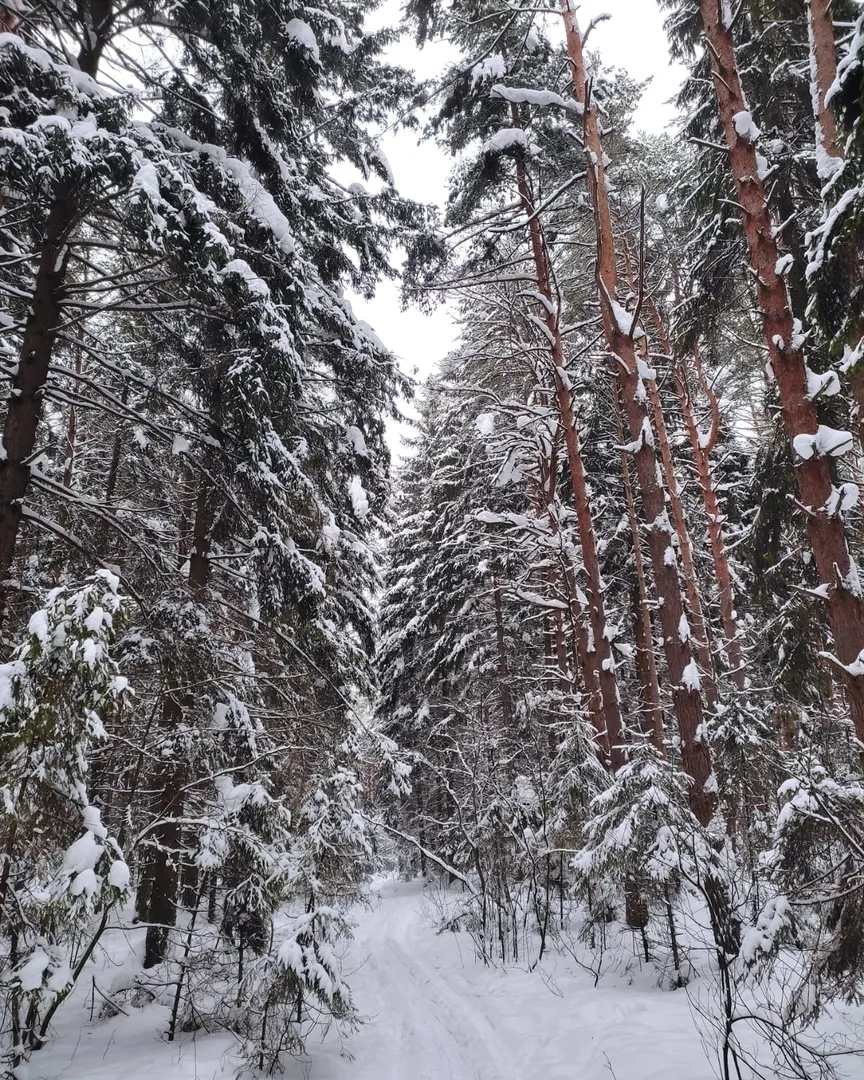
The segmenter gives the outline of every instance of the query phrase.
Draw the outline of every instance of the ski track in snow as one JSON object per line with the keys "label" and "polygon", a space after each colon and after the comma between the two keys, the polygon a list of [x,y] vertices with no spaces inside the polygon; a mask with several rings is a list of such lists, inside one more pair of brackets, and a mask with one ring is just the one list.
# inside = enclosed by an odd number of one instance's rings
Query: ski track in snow
{"label": "ski track in snow", "polygon": [[[564,956],[549,956],[542,974],[521,967],[493,968],[476,963],[471,938],[464,932],[436,934],[421,884],[386,880],[373,888],[369,907],[358,910],[356,934],[345,955],[345,974],[364,1024],[342,1049],[332,1036],[322,1044],[313,1037],[309,1043],[309,1062],[289,1064],[287,1080],[712,1080],[714,1073],[695,1029],[687,993],[658,991],[654,971],[606,977],[595,988],[592,977]],[[130,1015],[90,1024],[90,979],[85,977],[77,998],[63,1015],[55,1041],[32,1060],[30,1080],[207,1080],[235,1077],[238,1063],[228,1035],[188,1036],[171,1045],[164,1040],[167,1012],[163,1007],[126,1008]]]}

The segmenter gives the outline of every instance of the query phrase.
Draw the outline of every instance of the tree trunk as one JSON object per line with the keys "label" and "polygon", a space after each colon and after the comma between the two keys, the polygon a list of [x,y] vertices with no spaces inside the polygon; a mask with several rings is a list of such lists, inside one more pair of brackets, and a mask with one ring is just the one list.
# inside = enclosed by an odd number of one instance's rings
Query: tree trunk
{"label": "tree trunk", "polygon": [[[139,918],[148,924],[145,941],[144,969],[149,969],[161,963],[166,957],[171,927],[176,924],[181,848],[181,825],[175,820],[182,812],[184,799],[181,790],[185,776],[185,765],[173,755],[166,758],[164,767],[157,776],[160,785],[155,807],[157,823],[150,835],[151,846],[139,879],[137,909]],[[160,721],[160,728],[164,738],[170,742],[182,723],[184,714],[183,704],[176,691],[165,694]]]}
{"label": "tree trunk", "polygon": [[[678,544],[678,553],[681,559],[682,573],[692,621],[692,634],[705,683],[705,700],[712,710],[717,704],[716,674],[710,644],[710,635],[699,589],[692,543],[685,516],[671,446],[656,379],[645,377],[644,382],[650,400],[656,438],[659,446],[665,484],[672,512],[672,520]],[[639,338],[640,358],[650,371],[651,365],[647,335]],[[624,259],[631,291],[635,291],[630,258],[625,244]]]}
{"label": "tree trunk", "polygon": [[[517,167],[517,187],[521,203],[528,219],[529,235],[538,288],[546,303],[541,305],[542,315],[549,332],[556,401],[563,430],[585,575],[585,602],[592,639],[589,643],[589,665],[593,668],[599,685],[605,729],[610,749],[610,760],[614,769],[624,762],[621,734],[621,718],[614,659],[608,633],[599,560],[586,478],[570,391],[566,384],[564,347],[553,299],[551,276],[539,220],[536,215],[524,168],[520,163]],[[518,106],[511,105],[514,127],[521,127]]]}
{"label": "tree trunk", "polygon": [[[720,0],[700,0],[703,25],[710,57],[715,89],[743,220],[743,224],[770,363],[777,384],[783,420],[790,442],[801,436],[815,436],[819,427],[816,409],[808,395],[807,374],[804,355],[796,334],[783,278],[775,271],[779,253],[746,117],[749,117],[738,72],[731,30],[723,23]],[[815,452],[805,460],[796,453],[798,482],[809,539],[822,584],[827,586],[829,616],[836,652],[844,671],[846,695],[858,739],[864,740],[864,676],[853,666],[864,646],[864,602],[857,570],[851,558],[842,518],[828,513],[826,505],[833,492],[828,459]]]}
{"label": "tree trunk", "polygon": [[65,244],[77,220],[77,203],[72,191],[64,191],[57,197],[48,215],[36,274],[34,291],[25,326],[18,365],[12,377],[2,442],[4,451],[0,463],[0,625],[4,619],[7,600],[6,589],[14,558],[23,512],[23,502],[30,485],[30,461],[35,450],[37,429],[42,415],[43,399],[50,363],[62,318],[61,296],[66,277],[68,258]]}
{"label": "tree trunk", "polygon": [[710,458],[718,436],[720,417],[717,398],[704,376],[697,348],[693,355],[699,381],[709,401],[712,413],[712,424],[707,441],[702,438],[696,421],[685,371],[674,355],[668,330],[652,297],[646,297],[646,303],[657,332],[661,347],[669,358],[680,411],[683,417],[695,463],[706,517],[710,551],[713,563],[724,638],[724,649],[729,667],[729,674],[737,690],[744,690],[745,676],[739,635],[740,631],[735,610],[734,588],[726,550],[722,516],[714,484]]}
{"label": "tree trunk", "polygon": [[[151,835],[153,847],[139,889],[139,917],[150,924],[146,935],[144,967],[149,968],[162,962],[166,956],[171,926],[175,924],[181,881],[181,856],[189,841],[176,819],[183,814],[185,800],[182,789],[188,774],[188,764],[177,756],[175,751],[158,777],[159,787],[155,809],[158,823]],[[213,502],[208,479],[203,474],[199,481],[189,563],[189,585],[194,598],[199,599],[208,582],[210,575],[210,538],[214,520]],[[170,743],[183,722],[186,709],[193,703],[188,695],[177,690],[168,690],[164,697],[160,725],[165,739]],[[197,869],[185,867],[184,876],[187,893],[197,892]]]}
{"label": "tree trunk", "polygon": [[[67,183],[61,186],[54,196],[48,212],[38,260],[32,299],[25,324],[18,365],[11,379],[11,387],[2,439],[3,454],[0,463],[0,628],[6,615],[8,585],[23,515],[23,503],[30,484],[30,460],[34,452],[50,365],[62,318],[62,294],[66,279],[69,257],[67,244],[80,219],[84,203],[84,194]],[[92,0],[87,8],[89,28],[86,41],[79,50],[78,67],[85,74],[95,77],[110,27],[112,14],[110,0]]]}
{"label": "tree trunk", "polygon": [[[630,476],[629,464],[625,453],[621,454],[622,477],[630,529],[633,543],[636,583],[633,591],[635,647],[636,651],[635,662],[639,678],[643,712],[642,717],[642,729],[651,735],[652,741],[659,751],[665,754],[663,739],[663,718],[659,682],[654,650],[653,631],[639,524]],[[616,416],[616,425],[619,442],[623,442],[623,426],[618,384],[613,381],[612,391]]]}
{"label": "tree trunk", "polygon": [[493,582],[493,594],[496,630],[496,641],[498,657],[499,687],[501,701],[503,725],[509,730],[512,720],[512,708],[508,678],[508,670],[506,650],[506,645],[501,598],[501,587],[497,582]]}
{"label": "tree trunk", "polygon": [[833,111],[826,101],[827,94],[837,75],[836,50],[830,0],[808,0],[808,26],[810,53],[811,95],[815,125],[816,161],[818,177],[825,183],[836,174],[842,154],[839,144],[837,126]]}
{"label": "tree trunk", "polygon": [[595,215],[598,248],[597,261],[598,288],[605,337],[623,397],[624,412],[633,442],[633,457],[640,488],[643,511],[648,523],[648,544],[660,607],[659,611],[673,704],[681,741],[682,765],[691,779],[690,804],[695,815],[704,825],[712,818],[717,797],[705,786],[711,774],[710,754],[703,727],[703,705],[698,674],[684,627],[684,613],[675,551],[670,542],[672,532],[666,511],[666,501],[654,448],[654,438],[646,406],[648,397],[637,364],[634,343],[634,327],[629,326],[627,313],[616,301],[617,275],[616,256],[598,119],[591,102],[578,24],[568,0],[561,0],[575,98],[582,105],[584,141],[588,163],[589,191]]}

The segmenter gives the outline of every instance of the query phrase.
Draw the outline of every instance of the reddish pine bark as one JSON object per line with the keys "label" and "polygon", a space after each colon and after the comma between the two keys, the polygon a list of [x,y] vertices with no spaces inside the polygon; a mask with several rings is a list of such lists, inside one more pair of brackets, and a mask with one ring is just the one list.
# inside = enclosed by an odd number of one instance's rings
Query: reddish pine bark
{"label": "reddish pine bark", "polygon": [[[811,94],[814,118],[817,173],[821,181],[827,185],[842,165],[843,152],[838,135],[836,120],[832,108],[826,102],[827,94],[837,75],[836,50],[830,0],[808,0],[808,22],[811,76]],[[849,384],[851,395],[856,407],[859,443],[864,449],[864,363],[859,363],[850,371]],[[864,333],[864,317],[855,320],[849,345],[856,346]],[[856,266],[850,273],[861,272],[861,266]]]}
{"label": "reddish pine bark", "polygon": [[[610,761],[614,770],[624,763],[620,706],[612,647],[607,634],[607,624],[597,548],[586,477],[570,392],[564,373],[566,358],[554,302],[549,265],[539,222],[523,165],[517,166],[517,190],[529,224],[529,236],[538,289],[548,303],[540,305],[541,314],[549,333],[556,402],[563,431],[585,576],[586,606],[591,635],[586,671],[592,669],[599,685],[605,734],[608,741]],[[521,126],[518,107],[511,107],[514,126]]]}
{"label": "reddish pine bark", "polygon": [[[713,710],[718,700],[715,668],[710,646],[710,637],[699,588],[691,538],[686,522],[675,465],[656,379],[645,379],[644,383],[650,400],[656,440],[659,447],[666,489],[669,499],[686,593],[690,611],[693,638],[705,684],[705,701]],[[649,369],[651,365],[647,336],[642,336],[638,343],[640,357]],[[625,244],[624,261],[631,290],[635,287],[629,254]]]}
{"label": "reddish pine bark", "polygon": [[[723,126],[742,219],[770,363],[777,385],[784,427],[791,442],[798,436],[815,435],[818,427],[817,411],[808,394],[805,360],[801,347],[796,343],[793,318],[783,278],[775,271],[779,255],[763,184],[759,176],[756,151],[742,116],[747,110],[739,75],[731,30],[724,25],[719,0],[699,0],[721,121]],[[864,605],[857,570],[850,554],[842,518],[827,513],[826,504],[833,491],[827,457],[814,456],[804,461],[795,454],[798,483],[811,548],[822,583],[828,587],[828,611],[836,653],[842,665],[852,665],[864,647]],[[864,742],[864,677],[844,671],[846,696],[858,738]]]}
{"label": "reddish pine bark", "polygon": [[672,374],[680,411],[683,417],[695,463],[706,517],[710,551],[712,558],[724,636],[724,649],[730,670],[729,674],[737,689],[744,690],[745,678],[735,607],[734,589],[726,549],[722,515],[714,484],[710,457],[716,443],[720,418],[717,398],[704,376],[697,348],[694,357],[698,378],[712,410],[712,426],[707,441],[700,436],[685,372],[675,359],[669,334],[653,298],[647,296],[646,305],[652,317],[661,347],[672,363]]}
{"label": "reddish pine bark", "polygon": [[575,98],[583,107],[583,132],[588,164],[589,190],[595,216],[598,248],[597,257],[598,287],[604,332],[622,394],[625,417],[634,445],[633,459],[640,489],[643,510],[648,526],[648,544],[660,607],[659,612],[673,705],[681,740],[682,763],[691,780],[690,805],[695,815],[704,825],[712,818],[717,797],[705,787],[711,774],[710,752],[703,731],[703,705],[701,691],[692,676],[695,668],[688,637],[681,633],[683,610],[676,555],[670,543],[671,529],[666,510],[665,494],[658,468],[643,383],[639,376],[632,327],[622,325],[627,315],[616,302],[617,274],[614,234],[607,195],[603,151],[596,111],[592,108],[579,28],[567,0],[561,0]]}
{"label": "reddish pine bark", "polygon": [[[581,676],[586,698],[586,707],[597,737],[598,756],[605,765],[609,764],[610,750],[597,673],[591,652],[588,631],[580,602],[575,570],[566,552],[562,550],[561,559],[572,632],[574,638],[576,667]],[[553,443],[548,459],[541,459],[534,501],[536,516],[548,515],[551,529],[556,533],[558,527],[553,511],[557,474],[557,446]],[[547,665],[551,671],[554,656],[560,662],[561,652],[556,637],[561,624],[547,614],[545,635]],[[547,580],[553,593],[558,591],[558,579],[553,565],[550,569]],[[549,404],[543,394],[541,400],[544,406]]]}
{"label": "reddish pine bark", "polygon": [[826,102],[827,94],[837,74],[836,51],[830,0],[808,0],[808,25],[810,41],[811,76],[811,91],[816,129],[817,166],[820,179],[828,180],[837,166],[819,160],[823,151],[829,158],[841,159],[842,155],[839,145],[836,121],[832,109]]}

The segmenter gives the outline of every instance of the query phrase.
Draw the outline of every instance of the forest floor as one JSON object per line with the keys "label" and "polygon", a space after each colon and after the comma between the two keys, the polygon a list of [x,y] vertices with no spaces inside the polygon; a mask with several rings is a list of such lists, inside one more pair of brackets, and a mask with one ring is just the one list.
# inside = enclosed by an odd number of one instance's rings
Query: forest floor
{"label": "forest floor", "polygon": [[[656,971],[632,966],[605,974],[596,987],[593,976],[562,952],[549,953],[533,972],[523,966],[485,967],[475,961],[473,941],[465,931],[436,933],[435,916],[441,894],[426,892],[420,883],[380,880],[371,890],[369,905],[358,909],[356,935],[345,956],[345,974],[365,1023],[341,1048],[331,1036],[322,1044],[312,1034],[308,1061],[290,1065],[288,1080],[710,1080],[715,1075],[698,1034],[687,992],[658,990]],[[155,1005],[97,1022],[89,1019],[100,999],[83,994],[64,1011],[54,1041],[31,1061],[30,1080],[204,1080],[235,1076],[238,1065],[230,1037],[222,1035],[186,1036],[171,1044],[164,1039],[167,1009]]]}

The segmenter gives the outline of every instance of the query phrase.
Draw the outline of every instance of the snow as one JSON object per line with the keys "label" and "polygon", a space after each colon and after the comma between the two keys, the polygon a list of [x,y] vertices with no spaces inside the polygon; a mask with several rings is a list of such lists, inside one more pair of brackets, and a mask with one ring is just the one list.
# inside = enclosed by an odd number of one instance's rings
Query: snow
{"label": "snow", "polygon": [[790,253],[786,253],[778,258],[775,265],[775,273],[779,276],[784,276],[790,272],[794,264],[794,256]]}
{"label": "snow", "polygon": [[851,74],[861,65],[860,55],[864,49],[864,11],[857,18],[854,30],[846,47],[843,57],[839,60],[836,77],[825,95],[825,104],[830,105],[833,100]]}
{"label": "snow", "polygon": [[[630,335],[634,320],[633,314],[629,312],[612,297],[608,295],[608,301],[620,333],[626,336]],[[644,330],[637,325],[633,331],[633,339],[636,340],[645,336]]]}
{"label": "snow", "polygon": [[292,18],[287,22],[285,29],[286,35],[309,52],[316,63],[320,62],[320,51],[318,42],[314,32],[308,23],[298,18]]}
{"label": "snow", "polygon": [[221,277],[236,276],[242,278],[251,293],[264,297],[269,297],[269,288],[264,280],[254,272],[245,260],[235,259],[225,264],[220,273]]}
{"label": "snow", "polygon": [[349,494],[354,512],[358,518],[363,518],[368,514],[370,507],[367,494],[359,477],[354,476],[349,485]]}
{"label": "snow", "polygon": [[799,434],[793,440],[793,448],[799,457],[806,460],[821,456],[843,456],[853,445],[853,435],[847,431],[834,429],[825,425],[819,425],[816,434]]}
{"label": "snow", "polygon": [[838,221],[845,213],[864,193],[864,184],[859,187],[851,187],[845,191],[837,202],[831,209],[816,231],[807,234],[806,240],[809,245],[816,235],[821,239],[815,246],[815,251],[806,268],[805,275],[808,279],[819,271],[824,262],[826,250],[826,243],[832,234]]}
{"label": "snow", "polygon": [[501,98],[511,103],[520,104],[524,103],[543,107],[553,105],[581,116],[583,110],[582,105],[573,98],[565,98],[553,91],[543,89],[539,90],[527,88],[514,88],[499,84],[491,86],[492,96]]}
{"label": "snow", "polygon": [[692,659],[685,667],[682,673],[681,684],[686,688],[693,691],[699,691],[700,687],[700,678],[697,665]]}
{"label": "snow", "polygon": [[808,389],[807,394],[811,400],[820,397],[829,397],[838,394],[841,389],[840,380],[836,373],[832,370],[821,373],[816,373],[806,367],[807,385]]}
{"label": "snow", "polygon": [[493,434],[495,427],[495,413],[491,412],[487,412],[478,415],[475,421],[476,430],[480,436],[487,436]]}
{"label": "snow", "polygon": [[790,924],[791,909],[786,896],[778,896],[770,900],[760,915],[755,926],[747,927],[742,935],[741,954],[746,963],[755,962],[758,952],[769,953],[774,947],[776,936],[782,929]]}
{"label": "snow", "polygon": [[641,428],[638,437],[629,443],[614,447],[622,452],[636,454],[645,446],[654,446],[654,438],[649,418],[646,415],[643,419]]}
{"label": "snow", "polygon": [[841,483],[840,488],[832,487],[832,492],[825,504],[825,510],[831,516],[854,508],[859,503],[859,488],[857,483],[851,482]]}
{"label": "snow", "polygon": [[150,197],[153,201],[157,203],[161,201],[161,196],[160,185],[158,175],[154,165],[150,162],[146,162],[140,167],[133,180],[132,185],[132,189],[142,191]]}
{"label": "snow", "polygon": [[368,457],[369,453],[364,434],[361,429],[354,425],[349,425],[346,430],[346,434],[349,441],[355,454],[364,457]]}
{"label": "snow", "polygon": [[47,642],[48,636],[48,614],[43,608],[33,613],[29,620],[28,627],[29,633],[36,637],[44,646]]}
{"label": "snow", "polygon": [[105,92],[92,77],[72,66],[56,63],[51,58],[49,54],[44,50],[27,46],[19,36],[9,33],[0,33],[0,48],[13,48],[26,57],[35,65],[46,71],[53,70],[63,75],[78,92],[93,97],[101,98],[107,96]]}
{"label": "snow", "polygon": [[245,199],[248,212],[263,226],[269,229],[281,250],[288,255],[294,254],[296,248],[290,224],[272,197],[255,177],[248,164],[238,159],[230,157],[223,148],[213,144],[200,142],[191,138],[182,130],[175,128],[166,128],[166,132],[181,148],[208,156],[231,176]]}
{"label": "snow", "polygon": [[489,138],[483,146],[484,152],[502,152],[513,146],[518,146],[524,148],[530,153],[538,153],[538,148],[531,143],[522,128],[502,128]]}
{"label": "snow", "polygon": [[43,949],[36,948],[25,963],[17,971],[18,978],[22,989],[26,991],[31,991],[41,987],[44,973],[50,966],[50,959]]}
{"label": "snow", "polygon": [[757,152],[756,157],[758,178],[762,181],[766,180],[775,168],[763,154]]}
{"label": "snow", "polygon": [[[364,1023],[342,1048],[337,1038],[311,1039],[307,1061],[288,1065],[287,1080],[550,1080],[700,1080],[715,1076],[694,1023],[688,992],[657,989],[655,972],[635,963],[629,970],[604,972],[595,987],[593,975],[564,953],[549,953],[534,972],[526,966],[488,967],[474,961],[472,943],[466,931],[435,932],[436,896],[420,882],[377,881],[369,892],[369,907],[355,910],[356,934],[345,955],[344,968]],[[58,1019],[56,1040],[32,1059],[31,1076],[73,1080],[137,1080],[228,1080],[237,1073],[238,1060],[230,1037],[224,1034],[185,1034],[172,1044],[164,1039],[169,1009],[163,1004],[129,1007],[111,1019],[89,1022],[92,986],[88,975]],[[102,940],[109,961],[90,965],[99,990],[106,995],[130,983],[139,967],[144,932],[136,927],[125,933],[111,932]],[[28,980],[38,987],[51,962],[43,951],[28,971]],[[457,905],[460,893],[448,893],[449,902]]]}
{"label": "snow", "polygon": [[108,883],[114,887],[120,889],[125,889],[129,886],[130,880],[130,870],[128,865],[122,860],[115,860],[111,865],[107,877]]}
{"label": "snow", "polygon": [[472,68],[472,83],[476,83],[488,78],[503,78],[506,74],[506,65],[503,56],[499,54],[494,54],[483,59]]}
{"label": "snow", "polygon": [[750,143],[755,143],[758,139],[761,133],[759,129],[756,125],[749,111],[743,110],[736,113],[733,117],[733,121],[736,133],[743,140]]}

